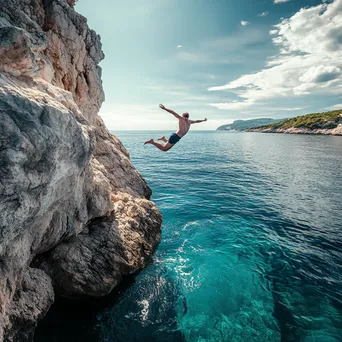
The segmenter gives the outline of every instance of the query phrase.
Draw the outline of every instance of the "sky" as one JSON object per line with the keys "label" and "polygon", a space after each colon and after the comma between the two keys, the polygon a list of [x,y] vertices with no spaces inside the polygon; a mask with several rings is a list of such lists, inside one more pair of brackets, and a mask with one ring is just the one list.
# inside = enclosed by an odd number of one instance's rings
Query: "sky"
{"label": "sky", "polygon": [[161,103],[179,113],[189,112],[191,120],[209,118],[206,123],[194,125],[194,129],[211,130],[238,119],[250,119],[263,117],[284,118],[310,113],[342,108],[342,0],[162,0],[96,0],[79,0],[75,9],[88,19],[88,23],[101,37],[105,59],[101,62],[103,83],[106,99],[99,112],[110,130],[175,130],[177,123],[172,115],[159,109]]}

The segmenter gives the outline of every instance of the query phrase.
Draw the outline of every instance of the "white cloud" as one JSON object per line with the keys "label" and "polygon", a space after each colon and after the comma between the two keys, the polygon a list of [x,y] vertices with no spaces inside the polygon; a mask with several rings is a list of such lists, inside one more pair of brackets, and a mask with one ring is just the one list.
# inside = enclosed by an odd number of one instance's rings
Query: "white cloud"
{"label": "white cloud", "polygon": [[334,2],[307,8],[303,8],[288,19],[283,19],[270,33],[275,35],[272,42],[280,48],[280,54],[272,57],[267,61],[265,68],[256,73],[243,75],[237,79],[223,86],[217,86],[209,88],[210,91],[219,90],[229,90],[234,92],[240,97],[240,101],[228,104],[217,103],[213,104],[218,108],[233,109],[237,110],[245,108],[258,102],[277,97],[287,97],[314,93],[339,94],[342,80],[342,0],[335,0]]}
{"label": "white cloud", "polygon": [[248,21],[241,21],[241,25],[243,26],[247,26],[248,25]]}
{"label": "white cloud", "polygon": [[285,3],[290,1],[288,0],[274,0],[275,5],[276,4],[281,3]]}
{"label": "white cloud", "polygon": [[325,108],[328,110],[342,110],[342,103],[338,104]]}
{"label": "white cloud", "polygon": [[247,99],[249,100],[241,101],[242,102],[237,101],[233,101],[229,103],[211,103],[210,105],[219,109],[234,110],[239,110],[244,108],[248,108],[251,104],[252,106],[254,102],[255,101]]}
{"label": "white cloud", "polygon": [[299,80],[305,83],[320,83],[325,82],[336,79],[337,77],[341,75],[341,69],[335,66],[326,66],[320,65],[318,66],[314,66],[308,69],[303,76],[300,77]]}
{"label": "white cloud", "polygon": [[182,48],[184,46],[182,45],[177,45],[177,48]]}
{"label": "white cloud", "polygon": [[268,15],[270,13],[266,11],[263,12],[257,15],[260,17],[263,17]]}
{"label": "white cloud", "polygon": [[302,110],[306,107],[269,107],[265,109],[263,110],[265,111],[295,111]]}

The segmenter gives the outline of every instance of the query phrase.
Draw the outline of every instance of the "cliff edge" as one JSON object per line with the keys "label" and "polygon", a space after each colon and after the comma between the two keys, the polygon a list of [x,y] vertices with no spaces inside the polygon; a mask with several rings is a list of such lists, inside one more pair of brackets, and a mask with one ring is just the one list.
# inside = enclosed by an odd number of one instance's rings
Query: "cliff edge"
{"label": "cliff edge", "polygon": [[75,12],[72,0],[0,0],[0,245],[0,340],[11,341],[32,341],[36,322],[43,317],[54,300],[54,294],[69,297],[103,296],[107,294],[120,282],[123,275],[131,273],[145,266],[152,254],[160,239],[161,214],[150,200],[151,190],[130,161],[128,152],[117,138],[109,133],[98,114],[99,109],[104,99],[99,63],[104,57],[99,36],[88,28],[86,19]]}

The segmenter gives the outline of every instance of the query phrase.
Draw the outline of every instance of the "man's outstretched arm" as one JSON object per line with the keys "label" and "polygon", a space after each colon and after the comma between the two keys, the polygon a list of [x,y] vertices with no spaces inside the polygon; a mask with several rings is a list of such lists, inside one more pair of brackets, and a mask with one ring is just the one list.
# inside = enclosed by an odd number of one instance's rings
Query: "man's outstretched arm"
{"label": "man's outstretched arm", "polygon": [[175,117],[179,119],[180,118],[182,117],[177,113],[172,110],[165,107],[164,105],[160,104],[159,107],[164,110],[167,111],[175,116]]}
{"label": "man's outstretched arm", "polygon": [[205,120],[190,120],[191,124],[198,123],[206,122],[207,120],[207,118],[203,119]]}

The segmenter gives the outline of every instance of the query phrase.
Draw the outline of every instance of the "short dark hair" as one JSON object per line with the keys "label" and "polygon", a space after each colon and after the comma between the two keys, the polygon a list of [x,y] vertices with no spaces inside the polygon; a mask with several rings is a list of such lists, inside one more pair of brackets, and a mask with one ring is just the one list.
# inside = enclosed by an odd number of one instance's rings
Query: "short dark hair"
{"label": "short dark hair", "polygon": [[183,116],[187,118],[189,118],[189,113],[184,113]]}

